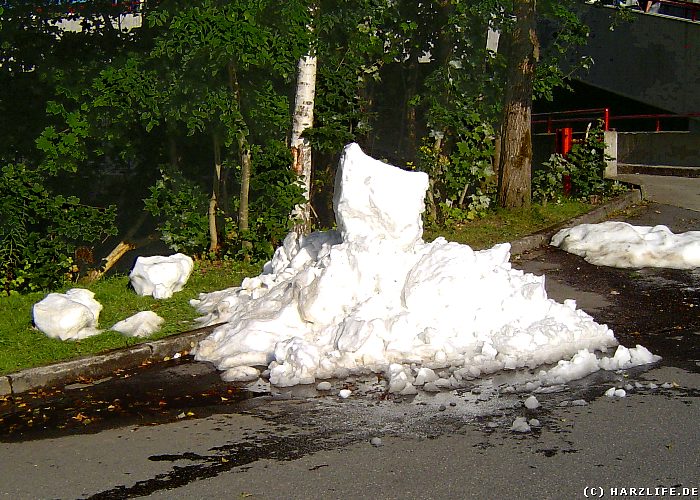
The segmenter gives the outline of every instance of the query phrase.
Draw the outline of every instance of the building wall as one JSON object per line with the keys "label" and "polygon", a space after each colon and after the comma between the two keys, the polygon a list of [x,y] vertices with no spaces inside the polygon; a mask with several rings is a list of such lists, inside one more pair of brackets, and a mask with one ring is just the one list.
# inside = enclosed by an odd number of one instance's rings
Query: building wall
{"label": "building wall", "polygon": [[586,83],[675,113],[689,113],[700,112],[700,22],[632,11],[633,22],[615,20],[617,10],[606,7],[582,5],[582,18],[591,30],[588,46],[582,52],[593,57],[594,63],[589,71],[578,73],[577,78]]}

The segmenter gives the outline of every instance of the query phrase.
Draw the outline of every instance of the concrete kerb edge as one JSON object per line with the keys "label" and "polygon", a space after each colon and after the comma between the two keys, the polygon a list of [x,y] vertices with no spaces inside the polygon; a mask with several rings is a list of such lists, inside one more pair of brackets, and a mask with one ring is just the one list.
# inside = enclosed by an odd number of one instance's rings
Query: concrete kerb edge
{"label": "concrete kerb edge", "polygon": [[131,347],[115,350],[102,354],[89,356],[45,366],[27,369],[0,377],[0,396],[14,395],[41,388],[61,386],[74,382],[82,377],[89,378],[102,378],[113,374],[116,370],[134,368],[147,361],[156,362],[162,361],[166,358],[172,358],[176,353],[189,350],[220,324],[216,324],[164,338],[156,341],[145,342]]}
{"label": "concrete kerb edge", "polygon": [[[111,374],[118,369],[134,368],[147,361],[158,362],[171,357],[179,352],[191,350],[198,342],[208,335],[220,324],[216,324],[158,340],[146,342],[131,347],[41,367],[27,369],[0,377],[0,396],[18,394],[43,387],[66,385],[83,377],[100,378]],[[630,191],[585,214],[558,225],[511,242],[511,254],[515,256],[540,247],[548,243],[553,235],[562,228],[585,223],[595,223],[607,219],[613,212],[622,210],[640,202],[643,198],[643,186],[636,186]]]}
{"label": "concrete kerb edge", "polygon": [[582,224],[591,224],[600,222],[609,218],[612,213],[625,209],[642,201],[643,197],[642,187],[635,185],[630,191],[611,200],[591,211],[569,220],[525,237],[511,242],[511,255],[515,256],[530,251],[534,250],[549,243],[553,235],[560,230],[564,228]]}

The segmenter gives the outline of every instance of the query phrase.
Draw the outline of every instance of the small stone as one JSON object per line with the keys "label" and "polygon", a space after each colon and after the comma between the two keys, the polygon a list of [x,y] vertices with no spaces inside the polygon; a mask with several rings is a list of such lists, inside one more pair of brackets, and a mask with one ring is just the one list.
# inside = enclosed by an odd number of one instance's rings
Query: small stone
{"label": "small stone", "polygon": [[353,392],[348,389],[343,389],[338,392],[339,397],[345,399],[349,397],[352,393]]}
{"label": "small stone", "polygon": [[541,427],[541,424],[539,420],[535,418],[531,419],[528,422],[531,427]]}
{"label": "small stone", "polygon": [[451,402],[448,404],[452,407],[458,406],[457,405],[457,403],[455,402]]}
{"label": "small stone", "polygon": [[587,406],[588,404],[588,402],[582,399],[578,399],[571,402],[571,405],[574,406]]}
{"label": "small stone", "polygon": [[438,411],[444,411],[446,410],[446,406],[443,404],[441,404],[438,409],[440,410]]}
{"label": "small stone", "polygon": [[370,444],[375,447],[379,447],[383,445],[381,438],[377,437],[373,437],[370,441]]}
{"label": "small stone", "polygon": [[316,389],[319,391],[327,391],[331,390],[332,386],[330,382],[326,381],[324,381],[317,384]]}

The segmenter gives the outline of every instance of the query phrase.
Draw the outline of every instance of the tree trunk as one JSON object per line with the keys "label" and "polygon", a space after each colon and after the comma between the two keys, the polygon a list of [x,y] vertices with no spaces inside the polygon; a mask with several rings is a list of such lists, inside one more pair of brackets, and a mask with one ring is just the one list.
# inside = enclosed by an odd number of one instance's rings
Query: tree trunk
{"label": "tree trunk", "polygon": [[313,126],[313,117],[315,93],[317,66],[317,57],[313,55],[306,55],[299,60],[296,92],[292,131],[290,143],[292,155],[292,169],[297,175],[305,197],[305,203],[296,206],[292,213],[292,217],[295,221],[294,230],[300,235],[309,233],[311,228],[311,190],[312,168],[311,148],[308,140],[302,137],[303,131]]}
{"label": "tree trunk", "polygon": [[508,62],[507,88],[505,96],[504,111],[501,134],[501,146],[499,171],[499,204],[507,208],[516,208],[530,205],[531,197],[531,168],[532,158],[531,125],[532,91],[536,64],[539,58],[539,46],[535,29],[536,0],[521,0],[515,3],[515,25],[511,34],[512,40]]}
{"label": "tree trunk", "polygon": [[123,255],[132,250],[145,245],[157,239],[154,235],[149,236],[140,240],[133,240],[135,235],[145,222],[148,216],[148,212],[143,211],[139,217],[127,232],[122,239],[108,255],[102,261],[100,267],[89,271],[83,280],[86,283],[92,283],[98,280],[102,277],[120,260]]}
{"label": "tree trunk", "polygon": [[[251,152],[247,139],[244,135],[240,135],[238,142],[240,154],[241,172],[241,180],[239,204],[238,223],[239,232],[243,234],[249,230],[249,192],[251,173],[252,169],[251,164]],[[251,242],[243,238],[243,247],[246,260],[250,257],[249,253],[252,248]]]}
{"label": "tree trunk", "polygon": [[217,217],[220,200],[221,170],[222,172],[219,139],[215,132],[213,138],[214,168],[214,174],[212,184],[212,191],[209,202],[208,216],[210,240],[209,252],[216,253],[220,250],[219,234],[219,230],[217,222]]}
{"label": "tree trunk", "polygon": [[[238,136],[238,146],[241,171],[238,219],[238,225],[239,233],[244,234],[249,230],[249,201],[250,181],[252,173],[252,165],[250,145],[242,129]],[[239,110],[241,109],[242,98],[235,65],[231,59],[228,64],[228,68],[229,85]],[[246,261],[250,259],[251,242],[242,237],[242,244]]]}

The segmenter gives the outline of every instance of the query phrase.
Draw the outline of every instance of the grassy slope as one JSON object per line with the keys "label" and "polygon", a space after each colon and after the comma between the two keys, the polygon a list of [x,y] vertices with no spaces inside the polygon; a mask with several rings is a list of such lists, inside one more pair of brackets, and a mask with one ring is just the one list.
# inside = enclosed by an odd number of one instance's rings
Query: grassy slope
{"label": "grassy slope", "polygon": [[[151,309],[166,320],[163,329],[149,338],[155,339],[194,328],[192,322],[198,315],[189,304],[189,299],[197,297],[200,292],[207,292],[239,285],[243,277],[258,275],[261,267],[227,261],[216,263],[198,263],[185,289],[175,294],[171,299],[159,301],[149,297],[138,297],[128,286],[128,277],[123,275],[107,278],[89,287],[95,293],[95,297],[104,307],[99,318],[99,327],[105,328],[140,311]],[[135,344],[142,339],[129,338],[110,331],[79,341],[63,341],[49,338],[31,326],[31,310],[33,305],[44,297],[46,293],[34,293],[21,296],[0,297],[0,375],[23,369]],[[499,210],[482,219],[448,228],[426,230],[424,238],[428,242],[440,235],[449,240],[468,244],[476,249],[487,248],[496,243],[510,241],[553,225],[590,210],[590,205],[573,202],[559,205],[536,206],[529,210],[511,211]]]}

